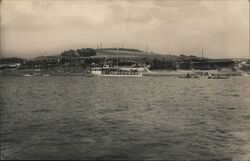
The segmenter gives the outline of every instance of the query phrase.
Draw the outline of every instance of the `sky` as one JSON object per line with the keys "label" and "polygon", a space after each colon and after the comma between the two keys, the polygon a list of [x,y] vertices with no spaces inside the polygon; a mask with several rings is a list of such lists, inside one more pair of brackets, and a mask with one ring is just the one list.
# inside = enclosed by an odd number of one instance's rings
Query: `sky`
{"label": "sky", "polygon": [[169,54],[178,55],[183,54],[201,56],[201,52],[203,47],[205,57],[216,58],[249,58],[249,0],[139,0],[46,0],[1,0],[1,57],[11,57],[15,56],[24,58],[45,55],[55,55],[70,49],[89,48],[95,48],[102,43],[102,48],[113,47],[117,47],[134,48],[145,51],[147,45],[149,51],[162,54]]}

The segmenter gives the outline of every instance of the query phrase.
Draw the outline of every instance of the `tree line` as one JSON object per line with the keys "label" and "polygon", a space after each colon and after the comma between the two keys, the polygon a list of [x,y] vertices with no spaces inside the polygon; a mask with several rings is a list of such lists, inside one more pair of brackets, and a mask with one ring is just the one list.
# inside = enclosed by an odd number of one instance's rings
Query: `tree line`
{"label": "tree line", "polygon": [[77,56],[86,57],[94,56],[96,55],[96,51],[94,49],[90,48],[81,48],[83,49],[71,50],[73,49],[65,51],[61,53],[61,56],[72,57],[79,57]]}

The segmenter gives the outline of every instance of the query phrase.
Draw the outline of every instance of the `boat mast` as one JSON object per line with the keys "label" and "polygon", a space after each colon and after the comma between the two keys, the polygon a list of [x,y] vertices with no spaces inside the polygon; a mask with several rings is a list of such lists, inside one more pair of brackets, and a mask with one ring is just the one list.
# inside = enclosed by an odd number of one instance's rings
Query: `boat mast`
{"label": "boat mast", "polygon": [[203,47],[202,49],[202,62],[203,60]]}
{"label": "boat mast", "polygon": [[104,63],[105,67],[107,65],[106,60],[107,62],[107,56],[105,56],[105,63],[104,61],[105,65]]}
{"label": "boat mast", "polygon": [[[117,68],[118,66],[118,51],[116,52],[117,58]],[[117,48],[117,50],[118,50],[118,49]]]}

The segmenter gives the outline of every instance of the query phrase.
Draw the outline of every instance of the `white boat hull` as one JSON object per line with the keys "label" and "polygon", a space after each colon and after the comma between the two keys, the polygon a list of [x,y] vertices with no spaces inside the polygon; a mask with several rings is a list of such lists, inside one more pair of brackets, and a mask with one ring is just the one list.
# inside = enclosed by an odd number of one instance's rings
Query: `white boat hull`
{"label": "white boat hull", "polygon": [[136,75],[118,75],[104,74],[98,75],[100,74],[91,74],[88,76],[97,77],[142,77],[143,75],[142,74]]}
{"label": "white boat hull", "polygon": [[143,75],[142,70],[145,68],[134,68],[116,67],[110,67],[107,65],[102,66],[104,67],[100,67],[92,68],[91,71],[88,71],[87,74],[88,77],[92,76],[97,77],[142,77]]}

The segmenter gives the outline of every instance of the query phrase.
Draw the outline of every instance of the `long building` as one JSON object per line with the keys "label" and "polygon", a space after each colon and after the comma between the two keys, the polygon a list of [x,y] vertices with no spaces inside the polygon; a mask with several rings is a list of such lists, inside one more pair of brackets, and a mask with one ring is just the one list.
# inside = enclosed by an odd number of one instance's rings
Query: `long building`
{"label": "long building", "polygon": [[235,61],[234,61],[230,59],[205,59],[207,60],[202,60],[198,62],[192,62],[192,68],[197,69],[202,69],[207,70],[212,69],[216,69],[228,67],[233,68],[235,65]]}

